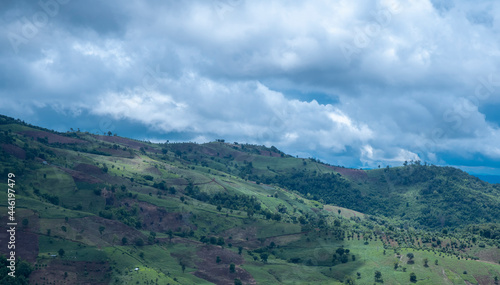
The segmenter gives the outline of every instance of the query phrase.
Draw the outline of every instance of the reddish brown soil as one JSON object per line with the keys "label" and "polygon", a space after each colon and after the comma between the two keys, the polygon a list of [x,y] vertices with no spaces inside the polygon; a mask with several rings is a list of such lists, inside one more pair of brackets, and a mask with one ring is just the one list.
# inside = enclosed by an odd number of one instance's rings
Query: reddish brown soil
{"label": "reddish brown soil", "polygon": [[102,152],[107,153],[115,157],[119,157],[130,158],[131,156],[131,154],[127,151],[125,151],[121,149],[103,148],[98,148],[97,150]]}
{"label": "reddish brown soil", "polygon": [[26,157],[26,152],[21,148],[11,144],[3,144],[1,145],[4,151],[20,159],[25,159]]}
{"label": "reddish brown soil", "polygon": [[129,139],[116,136],[109,136],[95,135],[94,137],[99,140],[105,141],[111,143],[115,143],[119,144],[138,150],[142,147],[146,150],[147,145],[143,143]]}
{"label": "reddish brown soil", "polygon": [[88,172],[84,170],[84,167],[80,167],[81,171],[72,170],[67,168],[59,168],[63,171],[71,175],[75,182],[84,182],[93,184],[102,182],[103,181],[93,176],[89,175],[92,171],[88,171]]}
{"label": "reddish brown soil", "polygon": [[94,175],[102,174],[103,173],[102,169],[97,166],[88,164],[82,164],[84,163],[80,164],[79,164],[74,167],[74,170],[87,173],[87,174]]}
{"label": "reddish brown soil", "polygon": [[231,242],[235,247],[242,246],[251,249],[255,249],[261,246],[261,242],[257,240],[257,228],[252,226],[253,227],[237,228],[233,228],[223,232],[221,235],[227,239],[232,236]]}
{"label": "reddish brown soil", "polygon": [[475,254],[480,259],[486,261],[495,262],[493,263],[498,263],[500,259],[500,249],[496,248],[489,248],[491,249],[483,250]]}
{"label": "reddish brown soil", "polygon": [[210,156],[217,156],[217,152],[212,149],[206,147],[202,147],[201,150],[202,153]]}
{"label": "reddish brown soil", "polygon": [[[32,263],[35,262],[39,251],[38,242],[38,236],[33,232],[38,232],[39,228],[39,221],[38,216],[32,210],[23,210],[16,211],[16,216],[18,225],[16,227],[16,236],[15,245],[16,257],[23,259]],[[0,227],[0,248],[0,252],[6,256],[10,251],[6,246],[10,237],[9,233],[7,231],[7,217],[5,216],[0,219],[2,222],[2,227]],[[28,224],[25,228],[21,223],[24,218],[28,218]]]}
{"label": "reddish brown soil", "polygon": [[192,225],[189,221],[190,213],[184,213],[168,212],[163,208],[158,207],[152,204],[144,202],[137,202],[133,200],[126,199],[121,202],[120,206],[125,206],[130,208],[137,204],[139,208],[139,213],[143,223],[143,228],[150,231],[161,232],[165,232],[169,230],[176,231],[180,229],[189,231],[192,230],[196,230],[196,226]]}
{"label": "reddish brown soil", "polygon": [[367,175],[365,171],[363,170],[347,168],[338,167],[334,166],[326,166],[341,174],[342,175],[355,180],[362,180],[367,179]]}
{"label": "reddish brown soil", "polygon": [[[248,272],[239,266],[244,263],[244,259],[236,253],[230,250],[224,249],[218,246],[208,245],[203,245],[197,252],[197,256],[201,259],[196,264],[198,270],[193,274],[198,277],[207,280],[216,284],[233,285],[236,278],[241,280],[243,284],[257,284],[249,272]],[[230,263],[234,263],[236,266],[234,273],[230,273],[229,269]],[[217,264],[216,261],[218,255],[222,261]]]}
{"label": "reddish brown soil", "polygon": [[[146,241],[148,238],[139,231],[124,224],[118,221],[105,219],[97,216],[91,216],[77,219],[70,219],[68,222],[69,226],[78,232],[84,230],[86,238],[91,242],[99,246],[105,246],[109,244],[121,245],[122,238],[126,237],[130,243],[137,238],[141,238]],[[105,228],[101,236],[99,231],[99,226],[104,226]]]}
{"label": "reddish brown soil", "polygon": [[154,167],[150,167],[148,168],[147,168],[145,172],[148,173],[156,175],[161,175],[161,173],[159,169]]}
{"label": "reddish brown soil", "polygon": [[[109,271],[110,267],[108,263],[100,262],[70,261],[55,259],[49,261],[46,267],[42,267],[32,272],[30,276],[30,284],[79,284],[90,285],[109,284],[111,275],[107,273]],[[67,277],[65,277],[65,272],[67,272]]]}
{"label": "reddish brown soil", "polygon": [[484,276],[477,275],[473,275],[473,276],[478,282],[478,284],[495,284],[494,277]]}
{"label": "reddish brown soil", "polygon": [[260,155],[264,156],[275,157],[281,157],[281,154],[269,151],[266,151],[260,150]]}
{"label": "reddish brown soil", "polygon": [[43,138],[47,137],[50,144],[54,143],[71,144],[86,144],[87,142],[82,140],[63,136],[43,131],[23,131],[18,133],[28,136],[34,138],[34,139],[39,138]]}
{"label": "reddish brown soil", "polygon": [[[36,261],[36,259],[39,250],[38,245],[38,236],[35,234],[27,231],[22,228],[23,227],[18,225],[16,228],[16,235],[15,246],[16,258],[20,258],[27,261],[32,263]],[[0,251],[3,255],[7,256],[10,251],[7,247],[8,241],[10,237],[7,231],[9,228],[3,225],[0,229],[0,244],[2,244]]]}

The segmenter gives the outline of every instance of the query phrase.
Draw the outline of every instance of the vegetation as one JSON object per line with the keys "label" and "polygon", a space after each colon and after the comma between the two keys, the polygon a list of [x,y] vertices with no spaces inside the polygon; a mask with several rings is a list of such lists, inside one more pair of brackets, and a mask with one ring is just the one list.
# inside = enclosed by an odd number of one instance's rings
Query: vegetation
{"label": "vegetation", "polygon": [[[153,143],[128,139],[117,136],[92,134],[78,131],[59,133],[34,126],[0,115],[0,173],[16,173],[16,217],[20,224],[18,235],[31,235],[19,255],[15,279],[1,279],[0,284],[51,284],[63,281],[69,284],[245,284],[254,283],[265,284],[404,284],[411,282],[435,284],[447,283],[494,284],[500,276],[500,260],[499,185],[486,183],[455,168],[434,166],[419,162],[408,162],[405,166],[364,171],[328,165],[315,159],[293,158],[275,148],[228,142],[221,140],[205,144],[185,143]],[[7,213],[7,203],[5,199],[0,203],[1,213]],[[2,273],[8,269],[3,257]]]}

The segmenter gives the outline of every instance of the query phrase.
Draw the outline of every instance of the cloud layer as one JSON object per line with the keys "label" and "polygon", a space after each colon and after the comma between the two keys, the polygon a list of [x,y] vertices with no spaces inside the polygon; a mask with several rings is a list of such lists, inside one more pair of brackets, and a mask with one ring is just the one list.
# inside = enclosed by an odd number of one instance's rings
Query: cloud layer
{"label": "cloud layer", "polygon": [[40,2],[4,0],[0,21],[4,28],[0,33],[0,112],[24,119],[42,121],[48,107],[61,114],[68,114],[68,123],[75,127],[85,114],[139,123],[157,137],[168,138],[174,134],[188,134],[194,140],[229,139],[277,146],[292,154],[315,156],[332,163],[360,167],[375,167],[380,164],[399,165],[405,160],[419,159],[438,164],[477,165],[471,161],[481,160],[484,166],[496,167],[500,157],[500,119],[497,115],[500,104],[500,60],[499,25],[500,5],[494,1],[398,1],[394,0],[326,1],[319,0],[306,2],[222,0],[204,1],[92,1],[44,0]]}

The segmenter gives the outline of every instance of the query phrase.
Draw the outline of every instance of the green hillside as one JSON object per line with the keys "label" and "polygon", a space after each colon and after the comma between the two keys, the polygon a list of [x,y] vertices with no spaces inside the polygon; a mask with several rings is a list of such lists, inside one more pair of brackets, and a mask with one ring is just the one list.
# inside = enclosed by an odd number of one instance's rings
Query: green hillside
{"label": "green hillside", "polygon": [[[4,257],[0,284],[147,284],[371,284],[375,283],[394,284],[494,284],[500,276],[500,189],[454,168],[433,166],[412,162],[403,167],[375,169],[366,171],[328,165],[314,159],[292,157],[272,147],[218,141],[204,144],[186,143],[168,143],[158,144],[109,135],[98,135],[77,131],[58,133],[0,115],[0,171],[3,190],[9,188],[8,175],[13,174],[16,208],[16,279],[10,278]],[[9,212],[7,194],[0,201],[0,214],[5,228]],[[7,248],[8,233],[3,229],[0,234],[1,252],[8,257],[10,252]]]}

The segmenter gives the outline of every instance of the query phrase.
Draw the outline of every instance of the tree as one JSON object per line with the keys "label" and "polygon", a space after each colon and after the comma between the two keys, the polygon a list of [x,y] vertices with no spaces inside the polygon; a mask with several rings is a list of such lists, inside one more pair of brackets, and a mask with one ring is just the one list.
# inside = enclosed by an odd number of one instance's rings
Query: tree
{"label": "tree", "polygon": [[428,267],[428,260],[426,257],[424,260],[424,266],[427,267]]}
{"label": "tree", "polygon": [[235,264],[233,263],[231,263],[229,269],[230,273],[235,273]]}
{"label": "tree", "polygon": [[409,258],[408,262],[409,264],[413,263],[414,254],[412,253],[408,253],[407,256]]}
{"label": "tree", "polygon": [[223,237],[219,237],[217,240],[217,245],[220,245],[221,246],[225,244],[224,239]]}
{"label": "tree", "polygon": [[136,238],[134,242],[136,246],[143,246],[144,244],[144,240],[141,238]]}
{"label": "tree", "polygon": [[209,239],[211,244],[216,244],[217,242],[217,238],[212,236],[213,237],[209,237],[211,238]]}
{"label": "tree", "polygon": [[64,248],[63,250],[62,248],[58,250],[58,252],[59,256],[63,257],[65,253]]}
{"label": "tree", "polygon": [[22,221],[22,225],[25,227],[27,227],[29,222],[28,219],[24,218]]}
{"label": "tree", "polygon": [[436,264],[434,265],[438,265],[438,260],[436,259],[434,263]]}
{"label": "tree", "polygon": [[241,280],[236,278],[235,280],[234,278],[234,285],[242,285],[242,281]]}
{"label": "tree", "polygon": [[221,260],[220,256],[217,256],[216,258],[216,262],[218,265],[221,261]]}
{"label": "tree", "polygon": [[156,232],[152,231],[150,231],[150,235],[148,237],[148,244],[154,244],[154,243],[156,239]]}
{"label": "tree", "polygon": [[355,281],[351,276],[347,276],[344,280],[344,282],[342,283],[350,285],[355,285]]}
{"label": "tree", "polygon": [[102,234],[105,229],[105,227],[104,226],[100,226],[99,229],[100,234],[102,237]]}
{"label": "tree", "polygon": [[336,250],[336,253],[340,256],[342,256],[343,255],[345,251],[344,248],[340,247]]}
{"label": "tree", "polygon": [[266,253],[262,253],[261,255],[260,253],[260,259],[261,257],[262,262],[267,263],[269,255]]}
{"label": "tree", "polygon": [[186,268],[185,264],[182,263],[181,266],[183,274],[184,273]]}
{"label": "tree", "polygon": [[398,262],[395,262],[394,265],[394,270],[397,270],[399,265]]}
{"label": "tree", "polygon": [[243,247],[239,246],[238,249],[238,254],[241,255],[242,253]]}
{"label": "tree", "polygon": [[412,272],[411,274],[410,272],[410,281],[412,282],[416,282],[417,280],[416,274]]}
{"label": "tree", "polygon": [[122,240],[122,245],[126,245],[128,243],[128,239],[125,237],[123,237]]}
{"label": "tree", "polygon": [[27,279],[33,270],[33,268],[30,263],[27,262],[23,260],[19,260],[16,266],[16,275],[19,276],[25,276]]}
{"label": "tree", "polygon": [[217,208],[218,211],[220,212],[222,209],[221,205],[218,205]]}
{"label": "tree", "polygon": [[173,231],[172,230],[168,230],[167,233],[167,234],[169,237],[169,241],[170,243],[173,237]]}
{"label": "tree", "polygon": [[347,263],[348,261],[348,255],[345,254],[341,256],[341,262],[343,263]]}
{"label": "tree", "polygon": [[376,270],[374,276],[376,282],[381,282],[382,280],[382,273],[380,271]]}

